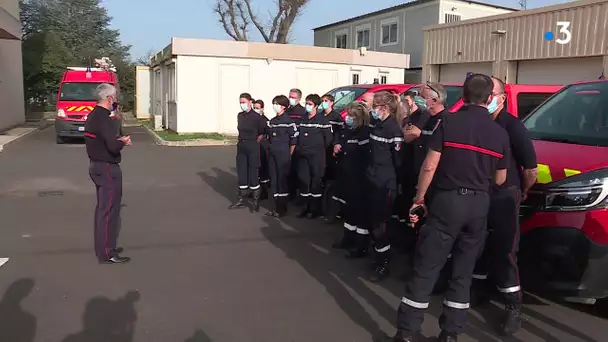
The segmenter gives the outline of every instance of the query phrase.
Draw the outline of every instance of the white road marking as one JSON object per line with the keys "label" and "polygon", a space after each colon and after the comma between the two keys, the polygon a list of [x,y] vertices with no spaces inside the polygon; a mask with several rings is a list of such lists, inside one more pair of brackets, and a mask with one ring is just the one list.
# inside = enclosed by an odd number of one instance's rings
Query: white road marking
{"label": "white road marking", "polygon": [[8,263],[9,258],[0,258],[0,267],[3,266],[7,261]]}
{"label": "white road marking", "polygon": [[23,238],[27,238],[31,237],[31,234],[23,234],[22,236]]}

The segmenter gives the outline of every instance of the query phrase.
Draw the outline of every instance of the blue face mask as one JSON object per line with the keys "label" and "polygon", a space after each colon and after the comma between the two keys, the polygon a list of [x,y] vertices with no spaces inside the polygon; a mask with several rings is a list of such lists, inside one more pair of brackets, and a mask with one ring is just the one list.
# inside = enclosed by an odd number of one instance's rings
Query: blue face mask
{"label": "blue face mask", "polygon": [[426,101],[425,99],[419,96],[415,96],[414,101],[415,104],[422,110],[427,110],[427,106]]}
{"label": "blue face mask", "polygon": [[489,114],[492,115],[497,109],[498,105],[497,101],[497,97],[493,97],[492,101],[490,103],[487,107]]}
{"label": "blue face mask", "polygon": [[242,103],[241,102],[240,107],[243,112],[248,112],[250,110],[247,103]]}
{"label": "blue face mask", "polygon": [[323,110],[323,111],[328,109],[329,107],[329,103],[327,102],[322,102],[319,106],[320,109]]}
{"label": "blue face mask", "polygon": [[307,112],[307,113],[311,113],[313,110],[313,106],[311,105],[307,105],[306,104],[305,109]]}
{"label": "blue face mask", "polygon": [[355,126],[354,125],[354,118],[350,116],[346,116],[344,120],[346,125],[346,126],[351,127]]}
{"label": "blue face mask", "polygon": [[381,116],[377,109],[373,109],[371,112],[371,114],[372,118],[376,119],[380,119]]}

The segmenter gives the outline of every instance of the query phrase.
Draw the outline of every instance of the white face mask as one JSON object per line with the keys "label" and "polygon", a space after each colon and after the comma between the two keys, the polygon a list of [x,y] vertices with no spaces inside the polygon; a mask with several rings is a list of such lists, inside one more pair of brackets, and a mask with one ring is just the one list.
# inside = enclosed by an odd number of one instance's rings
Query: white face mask
{"label": "white face mask", "polygon": [[262,114],[262,113],[261,109],[253,109],[256,113],[261,114]]}
{"label": "white face mask", "polygon": [[282,110],[282,106],[278,104],[274,104],[273,107],[273,111],[274,109],[275,113],[279,114]]}
{"label": "white face mask", "polygon": [[243,112],[245,112],[249,111],[249,108],[247,103],[242,103],[241,102],[240,107]]}
{"label": "white face mask", "polygon": [[289,98],[289,101],[291,106],[295,106],[297,104],[297,100],[292,98]]}

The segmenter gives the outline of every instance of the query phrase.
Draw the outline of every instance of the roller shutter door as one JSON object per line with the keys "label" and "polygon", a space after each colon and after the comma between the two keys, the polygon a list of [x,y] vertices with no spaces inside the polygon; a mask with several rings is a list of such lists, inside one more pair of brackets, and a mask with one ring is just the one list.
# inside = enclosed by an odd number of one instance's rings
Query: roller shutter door
{"label": "roller shutter door", "polygon": [[568,84],[584,80],[593,80],[598,79],[602,72],[602,57],[587,57],[585,58],[555,59],[551,60],[542,60],[518,61],[517,80],[517,84]]}
{"label": "roller shutter door", "polygon": [[457,83],[463,83],[468,72],[478,73],[482,73],[491,76],[493,67],[492,62],[481,62],[479,63],[468,63],[446,64],[440,66],[439,75],[439,81],[442,82]]}

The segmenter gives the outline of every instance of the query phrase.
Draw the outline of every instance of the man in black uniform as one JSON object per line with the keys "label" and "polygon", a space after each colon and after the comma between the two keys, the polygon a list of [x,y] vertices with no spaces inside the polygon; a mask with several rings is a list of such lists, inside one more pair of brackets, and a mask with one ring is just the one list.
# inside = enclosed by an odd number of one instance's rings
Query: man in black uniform
{"label": "man in black uniform", "polygon": [[318,112],[318,107],[321,102],[321,98],[316,94],[311,94],[306,97],[306,110],[308,114],[306,118],[300,123],[298,139],[295,150],[298,154],[297,166],[299,179],[301,184],[300,195],[305,207],[298,217],[306,217],[312,219],[318,217],[321,209],[322,195],[322,179],[325,167],[325,149],[332,144],[333,138],[331,126],[328,119],[323,114]]}
{"label": "man in black uniform", "polygon": [[509,137],[511,153],[509,166],[507,170],[507,179],[503,185],[495,187],[490,194],[490,210],[488,216],[488,227],[490,232],[483,255],[478,261],[473,275],[472,296],[474,303],[479,303],[488,299],[489,286],[488,277],[489,270],[492,282],[503,296],[505,301],[505,314],[499,330],[504,335],[509,336],[515,333],[521,326],[520,311],[522,304],[522,299],[517,262],[517,253],[519,241],[519,207],[521,199],[534,184],[538,173],[536,155],[529,133],[521,121],[506,110],[506,96],[503,81],[493,77],[493,99],[487,108],[493,120],[505,129]]}
{"label": "man in black uniform", "polygon": [[332,127],[333,134],[333,138],[332,142],[326,151],[326,166],[324,178],[323,212],[326,223],[334,223],[340,207],[340,203],[345,201],[337,196],[336,183],[338,158],[334,154],[334,146],[338,144],[344,127],[344,121],[339,113],[333,109],[334,101],[334,96],[327,94],[322,97],[322,101],[319,107],[319,111],[328,119]]}
{"label": "man in black uniform", "polygon": [[[268,190],[270,179],[269,171],[268,167],[269,163],[269,146],[268,139],[265,135],[260,142],[260,163],[259,176],[261,187],[261,195],[260,199],[264,200],[268,198]],[[264,104],[263,100],[258,100],[253,101],[253,110],[260,115],[266,126],[269,120],[264,111]]]}
{"label": "man in black uniform", "polygon": [[[296,128],[299,129],[299,126],[303,119],[309,116],[305,109],[300,103],[302,97],[302,93],[300,89],[294,88],[289,91],[289,103],[290,105],[285,114],[293,120],[296,124]],[[297,167],[298,163],[298,151],[296,150],[292,156],[291,169],[289,178],[290,198],[292,200],[296,198],[297,190],[299,184]]]}
{"label": "man in black uniform", "polygon": [[459,113],[445,116],[429,144],[429,151],[422,168],[410,217],[412,221],[418,221],[417,208],[426,211],[425,198],[432,180],[432,198],[429,203],[428,216],[420,231],[414,259],[413,276],[408,282],[398,310],[397,326],[398,330],[392,341],[414,341],[420,330],[429,301],[429,296],[441,269],[452,251],[454,269],[444,301],[444,307],[440,322],[442,330],[439,341],[457,341],[457,336],[466,328],[466,311],[469,307],[470,287],[475,262],[482,250],[487,233],[487,215],[489,207],[489,191],[493,179],[496,184],[504,184],[508,163],[509,141],[506,132],[489,117],[487,107],[492,98],[492,80],[485,75],[477,74],[470,77],[463,85],[463,97],[466,105]]}
{"label": "man in black uniform", "polygon": [[97,197],[97,204],[95,212],[94,237],[95,253],[100,263],[125,263],[131,260],[127,257],[121,257],[122,248],[117,248],[117,240],[119,231],[122,190],[122,174],[119,164],[121,160],[121,151],[123,147],[131,145],[131,140],[129,136],[117,137],[116,127],[110,118],[111,111],[116,110],[117,98],[117,90],[113,85],[103,83],[99,85],[94,92],[98,104],[89,115],[85,124],[85,140],[87,153],[90,160],[89,174],[96,187]]}
{"label": "man in black uniform", "polygon": [[238,131],[238,137],[236,163],[237,169],[239,190],[237,202],[230,206],[229,209],[237,209],[245,207],[244,199],[251,192],[254,203],[254,210],[259,211],[259,203],[261,195],[261,191],[258,174],[258,169],[260,166],[260,148],[259,143],[262,139],[266,128],[266,123],[262,120],[261,116],[252,109],[252,99],[250,94],[246,93],[242,93],[239,97],[240,105],[242,111],[237,115]]}

